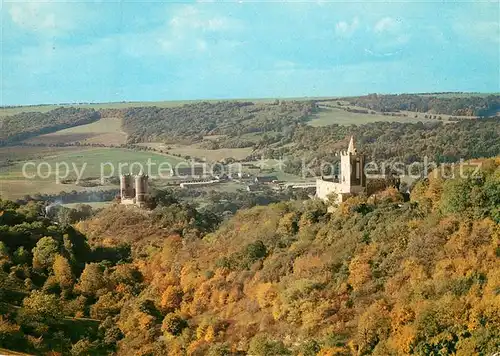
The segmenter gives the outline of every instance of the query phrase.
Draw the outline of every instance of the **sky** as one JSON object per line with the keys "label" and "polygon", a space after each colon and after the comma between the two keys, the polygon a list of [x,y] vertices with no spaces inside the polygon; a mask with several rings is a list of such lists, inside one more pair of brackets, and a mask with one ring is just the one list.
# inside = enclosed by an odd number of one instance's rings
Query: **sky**
{"label": "sky", "polygon": [[0,105],[96,102],[145,101],[204,99],[342,96],[383,93],[436,92],[447,91],[500,92],[500,5],[498,1],[344,1],[285,1],[281,2],[231,1],[170,2],[150,1],[45,1],[1,1],[1,82]]}

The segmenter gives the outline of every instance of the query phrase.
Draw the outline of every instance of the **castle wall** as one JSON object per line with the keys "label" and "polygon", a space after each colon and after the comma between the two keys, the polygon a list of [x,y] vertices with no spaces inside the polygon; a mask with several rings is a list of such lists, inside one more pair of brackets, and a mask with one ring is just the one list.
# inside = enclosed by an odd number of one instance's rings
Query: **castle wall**
{"label": "castle wall", "polygon": [[135,205],[135,198],[122,198],[121,200],[121,204],[126,205]]}
{"label": "castle wall", "polygon": [[332,194],[336,195],[350,192],[347,184],[326,181],[322,179],[316,179],[316,196],[321,199],[326,201]]}

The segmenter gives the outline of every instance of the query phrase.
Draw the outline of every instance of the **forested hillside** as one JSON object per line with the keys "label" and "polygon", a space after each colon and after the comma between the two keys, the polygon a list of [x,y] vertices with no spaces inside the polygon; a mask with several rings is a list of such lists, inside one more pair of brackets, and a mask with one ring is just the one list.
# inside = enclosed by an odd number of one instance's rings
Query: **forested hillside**
{"label": "forested hillside", "polygon": [[11,144],[39,135],[53,132],[75,126],[87,124],[100,119],[100,113],[92,109],[68,108],[61,107],[45,113],[35,112],[27,112],[5,117],[0,121],[1,126],[0,133],[0,145]]}
{"label": "forested hillside", "polygon": [[39,216],[41,207],[35,203],[19,206],[6,201],[0,203],[0,252],[2,264],[0,347],[40,354],[50,350],[73,355],[102,355],[115,352],[119,355],[369,355],[489,355],[498,352],[500,336],[500,162],[498,158],[483,161],[480,174],[466,178],[443,179],[432,175],[417,184],[407,203],[396,190],[390,189],[373,196],[351,198],[329,215],[323,202],[314,200],[285,202],[239,211],[233,218],[221,223],[210,214],[195,212],[188,206],[166,199],[151,213],[113,207],[76,226],[80,233],[69,227],[55,226]]}
{"label": "forested hillside", "polygon": [[[312,127],[307,123],[317,115],[319,101],[282,101],[272,103],[259,103],[234,101],[202,102],[171,107],[135,107],[115,109],[94,109],[61,108],[45,113],[29,112],[3,118],[0,136],[0,145],[14,144],[27,138],[73,126],[85,124],[105,117],[121,118],[122,128],[128,135],[128,144],[147,142],[177,143],[186,144],[198,143],[201,149],[213,150],[252,147],[255,158],[264,155],[277,158],[287,156],[292,159],[288,171],[294,172],[297,157],[321,159],[344,147],[346,137],[354,134],[362,150],[374,159],[396,158],[407,163],[429,157],[438,162],[448,162],[479,157],[491,157],[500,153],[500,118],[466,119],[450,123],[439,121],[420,122],[417,117],[414,122],[391,122],[390,118],[379,122],[364,124],[348,125],[333,124],[321,127]],[[374,95],[346,98],[351,104],[382,112],[405,110],[467,116],[493,114],[499,107],[500,95],[453,97],[443,97],[428,95]],[[362,121],[363,113],[358,119]]]}
{"label": "forested hillside", "polygon": [[224,102],[212,103],[204,102],[169,108],[147,107],[126,109],[121,114],[124,119],[123,128],[129,135],[129,142],[143,142],[163,140],[167,142],[182,139],[194,141],[200,140],[204,135],[223,135],[236,136],[248,133],[262,133],[270,131],[280,132],[299,123],[306,122],[316,106],[311,102],[305,101],[284,101],[280,104],[255,104],[251,102]]}
{"label": "forested hillside", "polygon": [[443,97],[430,94],[430,95],[403,94],[399,95],[384,95],[373,94],[365,96],[344,98],[351,104],[382,112],[393,112],[403,110],[407,111],[426,112],[433,114],[447,114],[457,116],[484,116],[495,115],[495,113],[500,111],[500,95]]}
{"label": "forested hillside", "polygon": [[292,137],[284,138],[279,144],[263,148],[266,156],[277,157],[285,157],[289,159],[285,168],[290,173],[299,173],[302,166],[302,159],[311,162],[310,166],[315,167],[322,162],[330,162],[336,159],[334,153],[345,148],[351,135],[355,137],[357,148],[372,160],[378,161],[385,160],[402,162],[408,164],[415,162],[423,162],[425,156],[431,162],[456,162],[462,159],[467,159],[485,157],[494,157],[500,153],[500,119],[495,117],[490,119],[468,120],[452,124],[434,123],[414,123],[380,122],[356,126],[346,126],[334,125],[316,128],[304,125],[296,129]]}

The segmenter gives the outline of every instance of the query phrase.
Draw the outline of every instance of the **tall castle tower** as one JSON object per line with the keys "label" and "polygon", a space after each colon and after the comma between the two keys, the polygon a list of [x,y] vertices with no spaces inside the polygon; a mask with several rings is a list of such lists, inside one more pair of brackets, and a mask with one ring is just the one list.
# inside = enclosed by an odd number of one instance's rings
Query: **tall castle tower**
{"label": "tall castle tower", "polygon": [[351,137],[347,150],[340,153],[341,160],[340,173],[340,177],[336,178],[330,178],[322,177],[316,180],[316,195],[317,197],[326,201],[334,199],[334,203],[340,203],[345,200],[348,196],[359,194],[365,191],[366,187],[366,176],[364,171],[365,159],[364,155],[357,152],[353,137]]}
{"label": "tall castle tower", "polygon": [[347,151],[341,152],[341,168],[340,183],[345,186],[343,190],[349,193],[354,193],[356,194],[362,192],[366,186],[366,176],[364,170],[365,160],[365,156],[358,153],[354,143],[354,138],[351,136]]}
{"label": "tall castle tower", "polygon": [[120,176],[120,189],[121,203],[124,204],[134,204],[134,201],[135,191],[132,184],[132,175],[128,174],[127,174]]}
{"label": "tall castle tower", "polygon": [[135,202],[137,206],[142,207],[146,204],[148,189],[148,176],[146,175],[140,174],[135,177],[135,188],[136,198]]}

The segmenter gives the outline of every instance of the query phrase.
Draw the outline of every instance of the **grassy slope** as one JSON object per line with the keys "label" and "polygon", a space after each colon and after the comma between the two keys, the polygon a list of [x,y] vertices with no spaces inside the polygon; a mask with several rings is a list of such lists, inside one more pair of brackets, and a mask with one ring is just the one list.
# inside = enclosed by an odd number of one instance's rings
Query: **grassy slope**
{"label": "grassy slope", "polygon": [[408,118],[402,117],[397,117],[383,116],[378,114],[374,115],[365,114],[361,114],[349,112],[340,109],[332,108],[321,108],[319,113],[315,114],[311,121],[309,121],[309,125],[316,127],[332,125],[333,124],[345,125],[358,124],[365,124],[370,122],[385,121],[398,121]]}
{"label": "grassy slope", "polygon": [[62,130],[52,133],[31,138],[24,142],[39,144],[37,143],[48,144],[64,143],[63,144],[76,142],[111,145],[110,144],[118,145],[126,143],[127,134],[121,130],[121,120],[116,118],[102,118],[104,119],[85,125],[77,126]]}
{"label": "grassy slope", "polygon": [[142,143],[138,145],[140,146],[150,147],[166,151],[184,156],[188,155],[194,157],[201,158],[205,158],[210,161],[217,161],[228,157],[232,157],[236,159],[243,159],[252,153],[252,148],[219,149],[213,150],[208,150],[200,147],[200,144],[185,145],[177,144],[168,145],[157,142],[151,142],[149,143]]}
{"label": "grassy slope", "polygon": [[[39,159],[43,157],[47,157],[59,155],[72,152],[83,151],[90,148],[72,146],[64,147],[55,147],[17,146],[7,146],[5,147],[0,147],[0,163],[1,163],[7,160],[14,161],[23,161],[28,160]],[[0,167],[0,172],[2,170]]]}
{"label": "grassy slope", "polygon": [[[151,162],[158,164],[165,162],[172,164],[176,164],[184,160],[173,156],[160,155],[155,153],[113,148],[96,148],[92,149],[85,149],[81,151],[65,153],[32,161],[37,165],[43,162],[48,163],[53,171],[49,179],[53,179],[56,164],[65,162],[71,166],[73,164],[80,169],[86,164],[85,172],[83,177],[95,177],[100,176],[102,166],[103,168],[103,173],[107,174],[111,173],[111,169],[109,163],[115,166],[115,175],[118,175],[118,167],[121,162],[122,166],[122,173],[129,173],[128,166],[136,162],[141,164],[146,168],[147,161],[151,158]],[[11,179],[18,178],[23,179],[22,168],[24,163],[21,162],[9,167],[9,170],[0,175],[0,179],[4,178]],[[28,173],[32,174],[33,170],[31,167]],[[48,170],[45,168],[42,172],[43,174]],[[156,169],[151,172],[156,173]]]}
{"label": "grassy slope", "polygon": [[[101,163],[103,167],[103,172],[107,175],[111,174],[110,166],[104,163],[110,162],[115,168],[114,176],[118,176],[119,163],[123,163],[122,173],[128,173],[129,164],[137,162],[142,164],[146,174],[148,159],[157,164],[152,166],[152,173],[157,174],[157,165],[165,161],[173,165],[184,161],[180,158],[153,153],[123,149],[97,148],[83,148],[77,151],[73,150],[54,151],[45,157],[31,160],[36,164],[46,162],[50,165],[52,174],[47,178],[24,179],[22,172],[24,161],[18,162],[6,168],[0,169],[0,197],[13,199],[20,198],[27,194],[43,193],[50,194],[73,190],[80,191],[91,189],[72,184],[58,184],[55,179],[55,164],[65,162],[71,167],[74,164],[80,172],[86,162],[83,177],[101,177]],[[36,172],[32,165],[27,168],[27,173],[31,175]],[[76,177],[74,170],[70,167],[71,172],[67,178],[72,178]],[[42,166],[41,173],[45,176],[48,167]],[[113,186],[101,186],[92,189],[109,189]],[[133,169],[135,173],[139,172],[140,167],[136,165]],[[65,172],[65,168],[61,167],[61,177]]]}

